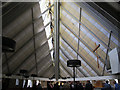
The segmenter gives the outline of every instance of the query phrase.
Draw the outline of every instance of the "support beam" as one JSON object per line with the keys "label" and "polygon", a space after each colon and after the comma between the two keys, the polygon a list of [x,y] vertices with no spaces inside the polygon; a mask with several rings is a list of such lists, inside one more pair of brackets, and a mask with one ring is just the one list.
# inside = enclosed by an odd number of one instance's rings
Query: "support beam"
{"label": "support beam", "polygon": [[[108,80],[119,79],[120,77],[120,75],[112,75],[110,76],[101,76],[89,77],[76,78],[76,81],[81,81],[94,80],[105,80],[110,79]],[[66,80],[61,79],[58,81],[72,81],[74,79],[72,78],[68,79],[64,79]]]}
{"label": "support beam", "polygon": [[[62,48],[60,48],[61,52],[70,60],[70,57],[66,54]],[[78,71],[82,73],[86,78],[88,76],[81,70],[83,69],[81,69],[78,67],[77,66]]]}
{"label": "support beam", "polygon": [[[0,90],[2,90],[2,83],[4,83],[2,82],[2,74],[3,72],[2,72],[2,46],[0,45],[1,48],[0,48]],[[2,17],[0,17],[0,22],[1,24],[0,24],[0,36],[1,38],[0,38],[0,43],[2,44]],[[0,9],[0,16],[2,15],[2,9]],[[0,6],[2,6],[2,2],[0,2]],[[1,8],[1,7],[0,8]]]}
{"label": "support beam", "polygon": [[[108,54],[109,48],[108,48],[107,49],[106,56],[104,64],[102,76],[104,76],[105,67],[108,63]],[[112,33],[112,31],[110,31],[109,39],[108,43],[108,47],[110,46],[111,37]]]}
{"label": "support beam", "polygon": [[55,39],[55,44],[54,42],[55,46],[54,44],[55,48],[55,78],[57,82],[59,78],[59,32],[60,26],[59,22],[60,16],[60,2],[57,0],[54,2],[54,25]]}
{"label": "support beam", "polygon": [[[81,19],[82,13],[81,15],[82,11],[82,8],[80,6],[80,13],[79,20],[81,23]],[[79,53],[79,47],[80,41],[78,37],[78,43],[77,50]],[[80,27],[81,29],[81,24],[79,22],[79,35],[78,35],[80,38],[80,29],[81,31]],[[75,68],[76,70],[76,76],[77,74],[77,67]],[[79,56],[77,53],[77,61]]]}
{"label": "support beam", "polygon": [[35,29],[34,25],[34,21],[33,23],[34,19],[33,8],[31,8],[32,18],[32,23],[33,35],[33,39],[34,51],[35,58],[36,70],[36,75],[38,75],[38,70],[37,61],[36,48],[36,43],[35,39],[36,41],[35,36],[35,32],[34,27]]}
{"label": "support beam", "polygon": [[37,80],[46,81],[50,81],[49,78],[47,78],[35,77],[34,78],[32,77],[26,78],[22,76],[13,75],[11,76],[7,76],[3,74],[2,77],[5,78],[17,79],[21,79],[24,80],[22,79],[31,80]]}
{"label": "support beam", "polygon": [[[81,31],[80,27],[81,29],[81,24],[79,22],[79,33],[78,38],[79,36],[78,40],[78,44],[77,51],[79,51],[79,47],[80,39],[79,41],[80,35],[80,29]],[[81,17],[82,13],[81,15],[82,9],[81,7],[80,9],[80,13],[79,20],[81,23]],[[77,55],[77,60],[78,58],[78,53]]]}
{"label": "support beam", "polygon": [[[120,75],[112,75],[110,76],[102,76],[90,77],[86,77],[82,78],[84,77],[80,78],[76,78],[76,81],[81,81],[94,80],[103,80],[110,79],[108,80],[119,79],[120,77]],[[33,77],[31,77],[27,78],[27,79],[21,76],[11,75],[13,76],[7,76],[3,74],[2,77],[5,78],[18,79],[24,79],[29,80],[33,80]],[[55,81],[55,79],[50,80],[49,78],[48,78],[34,77],[34,80],[49,81]],[[68,78],[70,79],[59,79],[59,81],[73,81],[73,78]]]}
{"label": "support beam", "polygon": [[73,49],[76,53],[78,53],[79,56],[92,68],[92,70],[96,72],[99,77],[101,75],[100,72],[99,73],[97,69],[93,67],[93,65],[88,62],[84,57],[85,56],[83,56],[78,52],[77,51],[69,42],[68,44],[68,42],[61,34],[61,38]]}

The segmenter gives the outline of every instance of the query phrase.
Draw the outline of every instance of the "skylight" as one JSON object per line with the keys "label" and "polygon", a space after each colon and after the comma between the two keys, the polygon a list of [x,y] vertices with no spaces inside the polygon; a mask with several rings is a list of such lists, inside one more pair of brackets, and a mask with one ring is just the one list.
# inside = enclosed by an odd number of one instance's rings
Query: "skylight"
{"label": "skylight", "polygon": [[[49,8],[49,0],[42,0],[39,2],[40,6],[41,13],[42,13]],[[50,22],[51,21],[49,11],[49,9],[46,13],[42,14],[42,16],[44,23],[43,21],[44,26]],[[51,35],[50,23],[45,29],[46,35],[48,39]],[[48,41],[49,49],[51,50],[53,48],[52,39],[51,37]],[[51,52],[51,56],[53,59],[53,52]],[[53,3],[54,2],[51,2],[51,6]]]}

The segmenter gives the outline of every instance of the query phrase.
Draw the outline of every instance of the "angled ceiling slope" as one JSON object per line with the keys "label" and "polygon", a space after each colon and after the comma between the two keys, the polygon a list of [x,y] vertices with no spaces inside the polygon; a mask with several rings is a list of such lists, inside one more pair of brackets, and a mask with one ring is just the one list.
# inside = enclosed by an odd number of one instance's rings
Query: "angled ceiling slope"
{"label": "angled ceiling slope", "polygon": [[[36,74],[41,77],[48,78],[52,77],[54,73],[54,68],[52,63],[51,56],[46,35],[45,28],[44,26],[42,17],[38,18],[41,14],[40,7],[39,3],[27,2],[11,2],[5,6],[4,5],[6,3],[2,3],[3,5],[4,6],[2,9],[2,19],[3,17],[2,23],[3,29],[2,27],[3,36],[5,36],[11,38],[16,41],[16,48],[15,52],[11,53],[7,53],[7,52],[2,54],[2,68],[3,74],[7,74],[9,73],[15,75],[15,74],[19,74],[21,69],[24,69],[28,71],[27,73],[28,75],[35,74]],[[49,73],[48,71],[49,68]],[[45,70],[46,72],[43,71]]]}
{"label": "angled ceiling slope", "polygon": [[[116,28],[110,26],[111,24],[105,21],[101,16],[97,15],[98,13],[93,12],[91,8],[88,8],[88,5],[86,6],[87,3],[77,3],[77,4],[73,2],[62,2],[60,8],[60,76],[65,77],[72,77],[72,68],[68,68],[67,65],[67,60],[70,59],[75,59],[77,58],[81,60],[82,64],[82,66],[76,69],[77,72],[76,77],[82,77],[101,76],[102,74],[107,50],[108,46],[107,46],[109,38],[110,30],[113,30],[111,41],[109,49],[111,50],[115,48],[116,47],[120,47],[119,33],[117,33],[118,28]],[[9,37],[13,39],[17,42],[16,49],[17,50],[13,53],[3,53],[3,58],[2,62],[3,68],[3,74],[11,73],[14,74],[18,74],[20,69],[24,69],[28,70],[28,74],[34,74],[38,73],[38,76],[42,77],[46,77],[50,78],[50,77],[54,76],[54,68],[52,62],[49,48],[47,38],[46,39],[45,27],[43,24],[43,20],[44,19],[40,18],[39,19],[34,21],[34,25],[32,21],[32,20],[37,19],[40,14],[41,14],[39,4],[37,3],[24,3],[29,6],[26,10],[21,7],[20,12],[16,9],[12,8],[8,11],[4,11],[4,7],[3,10],[4,13],[3,18],[3,36],[5,36]],[[98,52],[94,52],[92,51],[96,48],[95,47],[100,44],[100,46],[97,51]],[[104,74],[105,76],[110,75],[110,74],[106,69]],[[14,7],[17,7],[18,2],[17,4],[16,2]],[[109,62],[107,65],[109,66]],[[19,13],[21,14],[16,14]],[[104,22],[106,23],[101,23]]]}
{"label": "angled ceiling slope", "polygon": [[[100,15],[101,14],[94,9],[94,13],[92,8],[93,7],[89,8],[87,3],[79,2],[62,2],[60,8],[61,11],[60,16],[60,61],[63,66],[66,65],[67,60],[72,59],[77,59],[81,60],[82,66],[76,69],[77,73],[76,77],[84,77],[99,76],[103,75],[104,64],[106,56],[106,52],[107,52],[109,37],[111,29],[113,32],[110,40],[110,44],[109,51],[115,48],[116,47],[120,47],[119,32],[119,28],[117,27],[113,24],[111,25],[111,24],[107,22],[104,16],[101,17]],[[107,63],[106,68],[104,74],[104,76],[111,75],[111,73],[106,70],[109,69],[110,69],[110,65],[111,64]],[[100,46],[97,51],[98,52],[93,52],[93,51],[100,43]],[[71,68],[66,68],[68,72],[69,75],[71,75],[71,73],[69,73]],[[109,57],[106,58],[108,58],[108,62],[109,62]]]}

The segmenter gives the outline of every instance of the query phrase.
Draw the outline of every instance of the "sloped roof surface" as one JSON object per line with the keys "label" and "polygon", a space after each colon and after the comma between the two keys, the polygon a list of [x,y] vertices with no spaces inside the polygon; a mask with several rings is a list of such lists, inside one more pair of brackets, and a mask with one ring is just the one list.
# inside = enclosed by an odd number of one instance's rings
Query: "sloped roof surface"
{"label": "sloped roof surface", "polygon": [[[3,68],[3,74],[11,73],[12,74],[19,74],[20,70],[23,69],[28,71],[28,75],[35,74],[39,73],[38,74],[38,76],[45,77],[51,77],[54,71],[53,70],[52,62],[49,48],[46,35],[45,28],[44,26],[42,17],[38,17],[41,15],[39,3],[25,3],[20,2],[16,3],[12,2],[8,7],[9,7],[7,10],[3,8],[3,28],[2,33],[3,31],[3,36],[11,38],[16,41],[16,48],[15,52],[11,53],[3,53],[2,62]],[[49,72],[45,72],[49,70]],[[46,71],[44,70],[45,68],[46,70]],[[52,73],[49,73],[50,72]]]}
{"label": "sloped roof surface", "polygon": [[[60,63],[60,76],[63,77],[72,77],[72,72],[73,68],[67,67],[67,60],[72,59],[77,59],[81,60],[81,67],[76,68],[76,77],[80,77],[101,76],[102,74],[105,60],[106,56],[106,51],[107,51],[110,32],[112,30],[113,32],[111,37],[109,51],[115,48],[116,47],[120,47],[120,41],[119,37],[120,33],[118,33],[119,29],[117,26],[109,22],[111,21],[106,20],[104,16],[102,16],[99,12],[97,13],[93,12],[93,8],[88,8],[87,3],[63,2],[61,2],[60,11],[60,49],[59,47],[60,53],[60,57],[59,55]],[[9,8],[5,7],[3,9],[3,16],[2,14],[3,22],[3,29],[2,31],[4,36],[14,39],[16,42],[16,48],[15,52],[11,53],[3,53],[2,58],[3,74],[11,73],[14,74],[18,74],[21,69],[24,69],[28,71],[28,75],[34,74],[38,74],[38,76],[43,77],[49,78],[53,76],[54,76],[54,66],[50,52],[53,51],[49,49],[48,40],[49,38],[46,37],[46,33],[45,30],[46,26],[43,23],[44,21],[42,17],[38,17],[42,14],[41,12],[39,3],[20,3],[22,2],[14,3],[13,2],[9,4],[8,5]],[[94,53],[93,51],[100,43],[100,47]],[[105,68],[105,72],[104,75],[110,75],[110,74]],[[107,64],[107,68],[111,68],[108,62]],[[109,58],[108,56],[108,60],[109,62]]]}
{"label": "sloped roof surface", "polygon": [[[111,27],[110,24],[106,23],[106,22],[104,19],[99,17],[99,14],[93,12],[95,9],[92,12],[91,8],[87,8],[87,5],[85,8],[86,3],[81,2],[77,3],[69,2],[62,2],[61,5],[61,13],[60,33],[60,44],[61,52],[60,50],[61,56],[60,58],[61,62],[65,61],[69,59],[77,59],[81,60],[82,64],[82,66],[78,68],[77,73],[78,77],[95,76],[101,76],[103,72],[104,63],[105,61],[108,44],[109,41],[110,31],[113,31],[110,41],[110,44],[109,51],[115,48],[116,47],[120,47],[119,40],[119,28],[117,27],[118,28]],[[97,52],[93,52],[93,51],[100,43],[100,48],[97,49]],[[111,75],[106,70],[104,74],[105,75]],[[107,68],[110,68],[109,62],[107,64]],[[109,61],[109,57],[108,56],[108,61]],[[116,26],[118,25],[114,25],[112,26]],[[95,13],[96,15],[96,16],[94,15]],[[107,25],[108,25],[110,26],[108,27]],[[104,24],[108,24],[106,25]],[[99,67],[97,66],[99,65]],[[99,64],[98,63],[99,61]]]}

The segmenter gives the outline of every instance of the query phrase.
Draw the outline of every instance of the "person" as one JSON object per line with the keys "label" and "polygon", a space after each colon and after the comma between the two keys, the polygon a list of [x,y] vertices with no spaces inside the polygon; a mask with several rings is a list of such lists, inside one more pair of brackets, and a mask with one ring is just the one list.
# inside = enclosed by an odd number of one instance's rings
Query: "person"
{"label": "person", "polygon": [[32,89],[32,90],[36,90],[37,88],[36,84],[34,82]]}
{"label": "person", "polygon": [[62,82],[61,81],[59,88],[60,88],[60,90],[64,89],[63,88]]}
{"label": "person", "polygon": [[84,90],[84,89],[81,83],[78,83],[78,88],[77,86],[78,90]]}
{"label": "person", "polygon": [[48,82],[47,86],[47,90],[52,90],[53,88],[53,86],[51,82]]}
{"label": "person", "polygon": [[69,90],[70,88],[70,86],[68,82],[65,82],[63,86],[63,90]]}
{"label": "person", "polygon": [[120,90],[120,86],[117,82],[116,84],[116,81],[113,81],[113,82],[115,86],[115,90]]}
{"label": "person", "polygon": [[58,81],[55,85],[54,83],[54,87],[53,90],[61,90],[59,88]]}
{"label": "person", "polygon": [[111,85],[107,83],[109,82],[107,80],[106,83],[105,83],[103,88],[101,89],[104,90],[112,90]]}
{"label": "person", "polygon": [[85,84],[85,90],[93,90],[93,86],[88,79],[86,86]]}
{"label": "person", "polygon": [[40,83],[38,83],[37,90],[42,90],[42,87]]}
{"label": "person", "polygon": [[70,84],[70,90],[75,90],[75,84],[76,83],[72,82]]}

